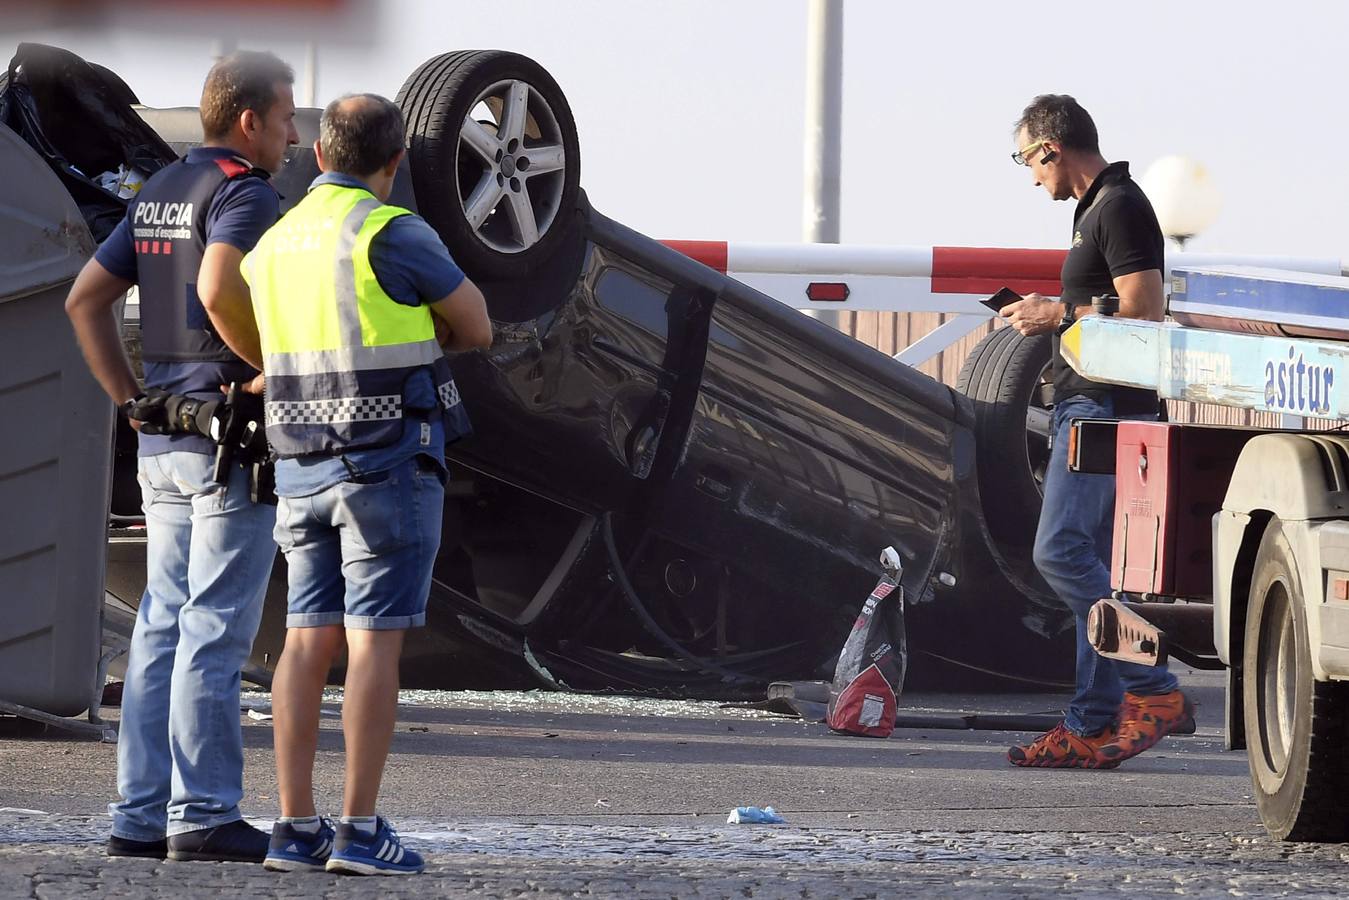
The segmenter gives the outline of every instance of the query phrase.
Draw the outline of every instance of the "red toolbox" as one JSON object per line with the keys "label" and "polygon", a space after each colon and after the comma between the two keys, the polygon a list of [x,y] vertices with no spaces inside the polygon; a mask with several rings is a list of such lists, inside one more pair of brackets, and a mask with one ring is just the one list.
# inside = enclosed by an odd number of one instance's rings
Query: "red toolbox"
{"label": "red toolbox", "polygon": [[1180,597],[1210,597],[1212,593],[1212,517],[1220,509],[1232,470],[1245,443],[1265,430],[1125,420],[1119,423],[1116,436],[1116,497],[1111,574],[1112,588],[1133,593]]}

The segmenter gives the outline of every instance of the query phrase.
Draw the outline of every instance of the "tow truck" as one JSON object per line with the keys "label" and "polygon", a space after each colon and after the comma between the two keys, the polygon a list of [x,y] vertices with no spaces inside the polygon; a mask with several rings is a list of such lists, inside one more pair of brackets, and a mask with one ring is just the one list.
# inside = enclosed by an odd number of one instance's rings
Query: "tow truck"
{"label": "tow truck", "polygon": [[1164,400],[1191,401],[1265,413],[1272,427],[1079,420],[1070,439],[1070,467],[1083,472],[1114,473],[1117,486],[1111,596],[1095,604],[1087,627],[1098,653],[1153,666],[1174,659],[1227,671],[1226,744],[1247,750],[1256,804],[1265,829],[1278,840],[1349,840],[1349,435],[1338,430],[1349,416],[1349,277],[1239,267],[1173,269],[1169,321],[1160,323],[1114,317],[1107,306],[1081,319],[1062,335],[1063,356],[1079,374],[1099,382],[1155,389]]}

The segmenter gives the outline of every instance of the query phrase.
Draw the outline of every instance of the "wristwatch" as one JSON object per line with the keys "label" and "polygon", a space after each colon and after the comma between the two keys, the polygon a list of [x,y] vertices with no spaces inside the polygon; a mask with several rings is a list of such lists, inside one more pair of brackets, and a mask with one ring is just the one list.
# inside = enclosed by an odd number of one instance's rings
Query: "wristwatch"
{"label": "wristwatch", "polygon": [[132,410],[141,402],[146,399],[146,394],[141,392],[118,405],[118,410],[129,418]]}
{"label": "wristwatch", "polygon": [[1075,313],[1076,305],[1064,300],[1064,314],[1057,328],[1057,333],[1061,335],[1069,329],[1075,323]]}

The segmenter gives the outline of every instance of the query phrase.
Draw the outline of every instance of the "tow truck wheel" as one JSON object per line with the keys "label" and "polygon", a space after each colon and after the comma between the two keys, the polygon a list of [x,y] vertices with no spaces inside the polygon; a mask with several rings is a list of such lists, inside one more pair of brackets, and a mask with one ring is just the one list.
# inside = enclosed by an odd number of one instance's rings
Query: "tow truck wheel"
{"label": "tow truck wheel", "polygon": [[977,467],[982,505],[990,532],[1006,551],[1029,550],[1036,531],[1043,494],[1043,480],[1048,463],[1051,416],[1050,340],[1047,335],[1024,337],[1012,328],[999,328],[982,339],[969,353],[958,375],[956,389],[974,401]]}
{"label": "tow truck wheel", "polygon": [[1316,682],[1312,674],[1306,616],[1294,554],[1278,518],[1268,524],[1258,551],[1251,584],[1244,647],[1243,701],[1247,746],[1256,802],[1264,826],[1276,840],[1342,841],[1349,837],[1349,817],[1344,806],[1349,787],[1349,684]]}
{"label": "tow truck wheel", "polygon": [[559,86],[540,65],[521,55],[495,50],[446,53],[428,60],[410,75],[395,98],[406,120],[413,187],[420,213],[434,227],[466,273],[481,278],[525,276],[550,256],[563,236],[579,191],[579,147],[573,115]]}

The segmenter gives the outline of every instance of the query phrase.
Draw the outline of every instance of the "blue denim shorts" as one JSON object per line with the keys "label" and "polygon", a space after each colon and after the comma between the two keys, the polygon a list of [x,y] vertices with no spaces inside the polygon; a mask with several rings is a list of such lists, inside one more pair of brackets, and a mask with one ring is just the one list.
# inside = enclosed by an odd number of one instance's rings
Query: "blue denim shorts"
{"label": "blue denim shorts", "polygon": [[444,489],[439,468],[416,456],[392,468],[336,484],[307,497],[279,498],[275,537],[287,560],[289,590],[287,627],[312,627],[339,624],[352,629],[390,630],[423,626],[433,564],[440,544]]}

